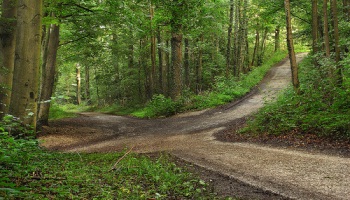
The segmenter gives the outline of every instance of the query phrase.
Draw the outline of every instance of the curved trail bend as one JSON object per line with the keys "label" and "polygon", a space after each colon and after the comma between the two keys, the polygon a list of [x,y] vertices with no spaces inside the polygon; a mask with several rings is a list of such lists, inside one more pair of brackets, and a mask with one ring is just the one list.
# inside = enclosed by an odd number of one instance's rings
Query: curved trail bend
{"label": "curved trail bend", "polygon": [[[278,194],[284,197],[294,199],[350,199],[350,159],[340,157],[286,149],[269,147],[246,143],[228,143],[217,141],[213,135],[227,128],[229,124],[239,123],[240,119],[250,115],[263,106],[265,101],[270,101],[274,99],[279,91],[287,87],[290,82],[290,68],[289,61],[285,60],[276,67],[272,68],[258,89],[240,101],[214,109],[187,113],[164,119],[147,120],[93,113],[83,113],[81,117],[55,121],[39,139],[43,141],[42,146],[50,149],[68,152],[109,152],[134,147],[134,151],[140,153],[148,153],[166,151],[178,157],[202,167],[226,175],[255,187]],[[306,54],[300,54],[296,57],[301,60]]]}

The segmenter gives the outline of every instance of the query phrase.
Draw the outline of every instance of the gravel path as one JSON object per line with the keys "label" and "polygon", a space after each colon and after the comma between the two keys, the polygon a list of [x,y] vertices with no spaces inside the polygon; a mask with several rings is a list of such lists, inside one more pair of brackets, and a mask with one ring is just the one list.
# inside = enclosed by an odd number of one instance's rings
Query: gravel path
{"label": "gravel path", "polygon": [[[45,133],[39,139],[45,141],[41,144],[49,149],[71,152],[109,152],[134,147],[134,151],[140,153],[149,153],[165,151],[189,162],[240,181],[254,187],[277,194],[285,198],[298,199],[350,199],[350,159],[341,157],[282,148],[276,148],[247,143],[231,143],[218,141],[213,135],[218,132],[226,129],[228,125],[236,122],[245,117],[250,115],[263,106],[265,102],[273,100],[279,91],[287,87],[290,82],[290,68],[289,61],[285,60],[279,66],[272,68],[260,86],[253,92],[240,101],[214,109],[178,115],[170,118],[151,120],[146,120],[93,113],[83,113],[81,117],[56,121],[51,126],[45,129]],[[306,54],[298,54],[298,60],[302,59]]]}

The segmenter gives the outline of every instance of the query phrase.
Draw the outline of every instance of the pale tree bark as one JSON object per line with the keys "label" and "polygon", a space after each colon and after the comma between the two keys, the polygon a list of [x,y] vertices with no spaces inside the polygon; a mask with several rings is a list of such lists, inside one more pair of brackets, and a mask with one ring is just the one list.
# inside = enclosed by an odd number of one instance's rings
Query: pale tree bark
{"label": "pale tree bark", "polygon": [[228,77],[230,73],[231,65],[231,44],[232,36],[233,24],[234,6],[234,1],[232,0],[230,0],[230,6],[229,23],[227,39],[227,44],[226,61],[226,77]]}
{"label": "pale tree bark", "polygon": [[0,49],[0,119],[6,114],[8,113],[10,101],[12,84],[13,82],[13,74],[15,57],[16,35],[16,25],[17,5],[17,1],[13,0],[3,0],[2,5],[2,14],[1,16],[2,20],[0,24],[0,36],[1,40]]}
{"label": "pale tree bark", "polygon": [[329,58],[330,56],[330,42],[329,31],[329,27],[328,22],[329,24],[328,17],[328,0],[323,0],[323,8],[324,20],[323,18],[324,24],[324,38],[325,52],[327,57]]}
{"label": "pale tree bark", "polygon": [[56,69],[56,65],[57,53],[59,45],[59,26],[54,24],[52,24],[49,30],[47,30],[51,33],[49,35],[47,53],[46,64],[42,71],[41,88],[40,99],[40,103],[38,115],[38,126],[44,126],[48,125],[49,113],[51,103],[51,99],[53,91],[55,81]]}
{"label": "pale tree bark", "polygon": [[41,38],[42,0],[38,0],[34,1],[30,0],[19,0],[18,3],[19,6],[17,18],[17,28],[16,56],[14,68],[13,85],[9,113],[20,118],[24,124],[28,124],[33,126],[36,130],[37,111],[37,107],[39,78],[40,58]]}
{"label": "pale tree bark", "polygon": [[333,17],[334,38],[335,52],[335,57],[337,73],[338,77],[337,78],[337,82],[338,86],[341,86],[343,81],[342,70],[343,70],[341,64],[339,63],[341,58],[340,54],[339,37],[338,17],[337,2],[337,0],[331,0],[331,4]]}
{"label": "pale tree bark", "polygon": [[77,63],[76,66],[76,101],[77,105],[80,105],[81,103],[81,67],[79,63]]}
{"label": "pale tree bark", "polygon": [[287,39],[287,43],[290,61],[291,68],[292,74],[292,79],[293,87],[296,93],[299,94],[299,87],[300,85],[298,75],[298,66],[296,61],[296,57],[294,49],[293,39],[292,35],[291,16],[290,4],[290,0],[284,0],[285,11],[286,15],[286,19]]}

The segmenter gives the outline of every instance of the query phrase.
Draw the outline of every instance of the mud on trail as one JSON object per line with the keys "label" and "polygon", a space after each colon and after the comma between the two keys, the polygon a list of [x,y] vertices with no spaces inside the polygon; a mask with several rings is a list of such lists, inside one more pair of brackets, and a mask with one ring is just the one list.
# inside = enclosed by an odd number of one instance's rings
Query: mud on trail
{"label": "mud on trail", "polygon": [[[42,145],[48,149],[69,152],[111,152],[133,147],[135,153],[145,153],[167,152],[178,158],[176,161],[180,163],[192,163],[203,178],[212,183],[215,191],[224,196],[236,196],[248,199],[350,199],[350,159],[345,157],[279,147],[274,147],[250,143],[218,141],[215,135],[235,126],[241,126],[245,118],[251,115],[264,105],[265,101],[274,101],[279,91],[287,87],[291,80],[289,60],[285,60],[270,70],[262,83],[243,99],[214,109],[187,113],[168,118],[148,120],[118,116],[114,116],[97,113],[82,113],[80,117],[55,121],[45,128],[39,139],[43,141]],[[306,54],[299,54],[297,58],[301,60]]]}

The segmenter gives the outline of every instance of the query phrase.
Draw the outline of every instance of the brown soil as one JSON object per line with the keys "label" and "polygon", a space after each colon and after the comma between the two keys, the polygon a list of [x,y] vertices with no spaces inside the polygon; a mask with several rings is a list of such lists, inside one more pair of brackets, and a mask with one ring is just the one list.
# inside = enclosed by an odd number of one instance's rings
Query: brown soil
{"label": "brown soil", "polygon": [[[50,127],[45,127],[43,132],[39,139],[43,141],[42,146],[52,150],[57,150],[67,152],[111,152],[133,147],[134,151],[138,153],[144,153],[167,152],[176,157],[176,161],[184,166],[192,165],[191,169],[213,185],[214,190],[221,196],[227,196],[240,197],[244,199],[347,199],[350,195],[350,160],[344,157],[349,151],[335,153],[333,148],[321,151],[314,151],[308,148],[300,149],[294,149],[298,145],[283,146],[285,138],[269,138],[265,136],[259,138],[251,137],[243,137],[235,133],[238,128],[244,125],[245,119],[262,107],[266,101],[271,101],[276,98],[278,92],[286,87],[290,81],[290,71],[289,62],[285,60],[270,70],[264,81],[248,95],[240,100],[218,108],[202,111],[187,113],[168,118],[147,120],[93,113],[82,113],[80,117],[51,122]],[[285,141],[293,141],[295,137],[291,137]],[[299,55],[297,59],[301,60],[304,55]]]}

